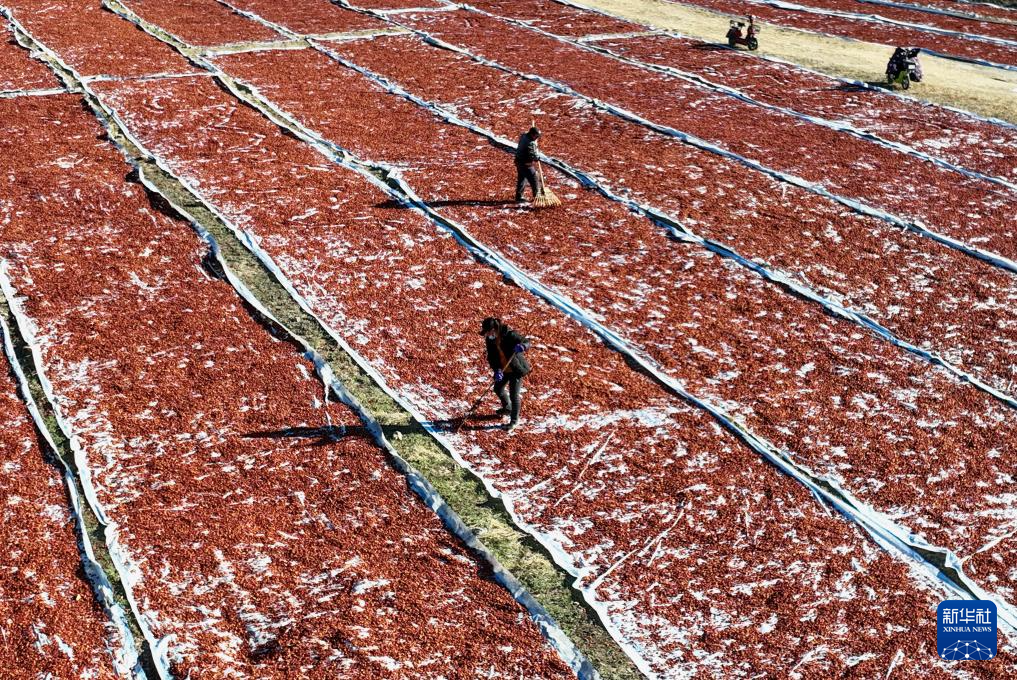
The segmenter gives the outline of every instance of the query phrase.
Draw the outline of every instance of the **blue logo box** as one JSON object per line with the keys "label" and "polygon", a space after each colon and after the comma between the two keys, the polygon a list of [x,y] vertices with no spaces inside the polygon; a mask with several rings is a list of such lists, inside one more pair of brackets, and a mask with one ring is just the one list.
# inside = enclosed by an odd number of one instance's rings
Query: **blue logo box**
{"label": "blue logo box", "polygon": [[937,644],[939,656],[943,659],[953,661],[978,660],[991,660],[997,655],[997,611],[995,603],[985,600],[947,600],[940,604],[937,611]]}

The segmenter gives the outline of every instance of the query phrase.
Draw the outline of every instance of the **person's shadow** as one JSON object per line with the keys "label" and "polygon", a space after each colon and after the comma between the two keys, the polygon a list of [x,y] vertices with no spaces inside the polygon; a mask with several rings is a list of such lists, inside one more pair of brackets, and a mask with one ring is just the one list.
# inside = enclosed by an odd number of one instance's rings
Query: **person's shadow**
{"label": "person's shadow", "polygon": [[[363,425],[355,425],[345,426],[339,425],[310,427],[304,426],[262,431],[251,432],[241,435],[244,439],[283,439],[306,440],[305,447],[322,447],[334,445],[352,439],[362,439],[374,442],[374,433]],[[500,421],[502,417],[492,413],[483,415],[473,414],[467,417],[461,416],[445,420],[425,421],[420,423],[424,428],[441,433],[468,431],[496,430],[505,427]],[[420,427],[413,425],[402,426],[382,425],[381,429],[386,438],[390,440],[395,436],[421,432]]]}
{"label": "person's shadow", "polygon": [[451,433],[467,431],[490,431],[504,428],[504,423],[500,422],[503,417],[493,414],[461,416],[444,420],[430,421],[423,423],[426,428],[443,433]]}
{"label": "person's shadow", "polygon": [[[836,90],[843,92],[854,93],[862,93],[867,91],[866,87],[862,85],[849,83],[843,83],[836,87]],[[872,88],[876,88],[884,90],[891,90],[894,88],[887,83],[885,81],[866,81],[865,85]]]}
{"label": "person's shadow", "polygon": [[373,436],[363,425],[345,426],[337,426],[303,427],[295,427],[276,430],[251,432],[241,436],[246,439],[294,439],[307,440],[306,446],[315,447],[332,445],[344,439],[355,438],[365,439]]}
{"label": "person's shadow", "polygon": [[[425,205],[437,209],[445,207],[501,207],[515,205],[525,205],[525,203],[518,204],[513,200],[459,199],[455,200],[431,201],[424,201]],[[375,207],[385,209],[403,209],[411,207],[405,203],[394,200],[388,200],[375,205]]]}
{"label": "person's shadow", "polygon": [[713,52],[733,49],[725,43],[712,43],[705,42],[701,43],[696,43],[692,48],[699,51],[708,51]]}

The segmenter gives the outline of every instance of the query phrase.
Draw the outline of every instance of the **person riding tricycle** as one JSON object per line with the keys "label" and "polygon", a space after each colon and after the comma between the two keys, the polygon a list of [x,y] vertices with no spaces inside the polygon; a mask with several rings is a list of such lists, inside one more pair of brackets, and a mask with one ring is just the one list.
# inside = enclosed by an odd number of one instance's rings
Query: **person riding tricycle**
{"label": "person riding tricycle", "polygon": [[905,90],[909,89],[911,82],[921,82],[923,75],[921,65],[918,59],[920,48],[914,47],[897,47],[887,63],[886,74],[888,86],[899,85]]}
{"label": "person riding tricycle", "polygon": [[756,50],[758,47],[758,41],[757,37],[759,29],[754,23],[754,17],[750,15],[747,17],[748,25],[747,30],[743,31],[747,26],[744,22],[733,19],[730,22],[730,26],[726,36],[729,47],[735,48],[738,45],[744,45],[750,50]]}

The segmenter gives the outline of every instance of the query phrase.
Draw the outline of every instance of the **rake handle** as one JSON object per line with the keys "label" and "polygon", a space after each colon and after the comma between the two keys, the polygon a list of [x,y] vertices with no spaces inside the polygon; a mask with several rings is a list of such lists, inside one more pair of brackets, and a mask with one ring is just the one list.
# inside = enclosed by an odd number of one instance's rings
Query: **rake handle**
{"label": "rake handle", "polygon": [[[453,434],[458,432],[458,431],[469,417],[479,406],[487,395],[488,388],[486,386],[470,408],[458,423],[452,430]],[[508,359],[501,369],[501,373],[505,371],[517,354],[514,352]]]}
{"label": "rake handle", "polygon": [[[544,179],[542,171],[542,165],[538,156],[536,160],[537,172],[539,183],[539,190],[538,195],[543,195],[545,192],[545,186]],[[531,129],[536,127],[535,119],[531,118]]]}
{"label": "rake handle", "polygon": [[538,195],[544,196],[545,192],[545,185],[544,178],[542,170],[542,164],[538,158],[537,163],[537,172],[539,184],[539,190]]}

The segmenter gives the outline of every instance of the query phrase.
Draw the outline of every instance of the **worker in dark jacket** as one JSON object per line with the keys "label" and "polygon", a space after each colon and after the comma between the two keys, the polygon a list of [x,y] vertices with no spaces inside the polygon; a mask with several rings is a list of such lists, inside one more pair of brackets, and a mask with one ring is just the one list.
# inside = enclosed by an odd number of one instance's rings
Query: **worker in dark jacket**
{"label": "worker in dark jacket", "polygon": [[530,373],[531,367],[524,354],[529,348],[529,343],[522,335],[497,318],[489,317],[483,320],[481,334],[485,336],[487,360],[489,365],[494,372],[494,383],[493,390],[501,402],[501,408],[497,411],[498,415],[510,415],[510,421],[507,428],[510,432],[518,425],[521,401],[521,386],[524,377]]}
{"label": "worker in dark jacket", "polygon": [[537,141],[541,135],[538,127],[532,127],[526,132],[520,136],[515,154],[515,164],[517,172],[517,181],[515,198],[516,202],[522,202],[525,185],[529,184],[534,197],[538,194],[539,186],[539,181],[536,168],[539,156]]}

